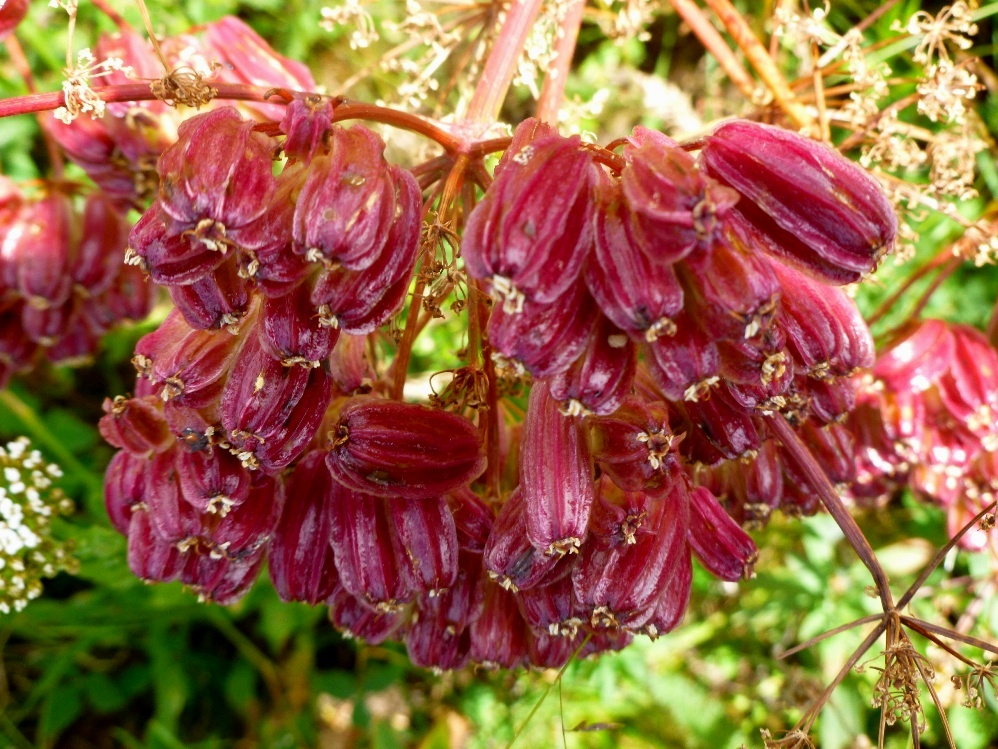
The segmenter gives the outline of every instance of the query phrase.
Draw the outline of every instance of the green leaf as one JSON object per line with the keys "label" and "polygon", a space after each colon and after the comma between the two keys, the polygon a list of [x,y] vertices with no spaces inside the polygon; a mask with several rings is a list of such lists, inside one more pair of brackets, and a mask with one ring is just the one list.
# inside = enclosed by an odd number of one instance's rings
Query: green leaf
{"label": "green leaf", "polygon": [[49,692],[42,705],[41,716],[39,725],[40,743],[44,745],[55,738],[64,730],[75,722],[83,712],[84,703],[79,684],[59,685]]}

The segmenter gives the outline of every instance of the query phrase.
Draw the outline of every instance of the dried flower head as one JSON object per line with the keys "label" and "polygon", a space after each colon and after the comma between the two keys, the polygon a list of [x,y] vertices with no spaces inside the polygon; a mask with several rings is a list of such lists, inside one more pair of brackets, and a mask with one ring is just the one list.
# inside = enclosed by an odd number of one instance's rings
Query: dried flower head
{"label": "dried flower head", "polygon": [[52,482],[63,474],[57,465],[45,463],[37,450],[31,450],[29,439],[21,437],[0,448],[0,613],[5,614],[22,609],[42,592],[42,578],[51,577],[63,570],[73,571],[75,567],[68,545],[51,537],[51,520],[55,515],[72,513],[73,504]]}

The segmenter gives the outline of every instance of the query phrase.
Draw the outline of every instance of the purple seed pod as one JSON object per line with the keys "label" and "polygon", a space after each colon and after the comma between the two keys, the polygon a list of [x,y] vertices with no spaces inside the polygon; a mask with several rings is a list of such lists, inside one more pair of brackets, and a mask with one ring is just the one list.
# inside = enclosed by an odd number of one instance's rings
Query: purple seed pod
{"label": "purple seed pod", "polygon": [[294,218],[294,251],[312,261],[356,271],[368,269],[382,256],[389,238],[389,228],[399,213],[411,210],[411,205],[399,203],[399,182],[414,181],[408,173],[387,163],[384,157],[385,144],[378,135],[359,123],[349,128],[335,127],[329,133],[329,154],[312,160],[298,198]]}
{"label": "purple seed pod", "polygon": [[717,222],[738,199],[734,191],[704,179],[696,167],[694,159],[673,141],[660,133],[638,126],[624,149],[623,155],[627,163],[621,174],[621,186],[624,198],[633,215],[634,230],[639,246],[652,262],[669,265],[681,260],[693,250],[699,240],[710,237]]}
{"label": "purple seed pod", "polygon": [[480,554],[483,552],[495,521],[495,512],[477,495],[466,486],[446,495],[445,498],[454,520],[458,543],[460,549]]}
{"label": "purple seed pod", "polygon": [[188,503],[181,493],[175,462],[175,458],[178,451],[174,450],[154,455],[150,463],[146,477],[146,491],[145,500],[153,532],[163,541],[174,544],[185,544],[199,537],[203,530],[200,515],[194,506]]}
{"label": "purple seed pod", "polygon": [[429,668],[436,672],[450,671],[462,668],[468,663],[471,645],[470,630],[451,627],[443,621],[437,605],[431,601],[424,607],[417,607],[405,632],[404,639],[409,657],[413,665],[423,668]]}
{"label": "purple seed pod", "polygon": [[16,264],[17,289],[33,309],[44,310],[60,307],[69,300],[73,281],[70,271],[73,248],[76,238],[72,205],[67,195],[54,191],[42,199],[23,207],[17,221],[7,232],[2,253]]}
{"label": "purple seed pod", "polygon": [[[300,62],[280,55],[258,34],[240,18],[229,15],[205,26],[205,59],[217,58],[225,61],[217,73],[220,80],[264,88],[283,88],[295,91],[313,91],[318,86],[307,66]],[[253,102],[243,104],[259,112],[264,118],[279,121],[284,113],[282,105]]]}
{"label": "purple seed pod", "polygon": [[887,390],[894,392],[902,392],[914,390],[923,390],[933,383],[940,382],[956,359],[956,345],[951,326],[937,320],[925,320],[906,336],[899,344],[892,347],[879,356],[872,370],[872,375],[883,382]]}
{"label": "purple seed pod", "polygon": [[102,192],[94,192],[87,197],[82,219],[82,234],[69,268],[74,282],[85,288],[89,296],[97,296],[109,290],[114,284],[123,270],[122,257],[127,244],[129,224],[108,198]]}
{"label": "purple seed pod", "polygon": [[688,438],[680,445],[680,451],[693,462],[713,464],[723,459],[733,460],[748,457],[760,446],[764,432],[758,424],[754,410],[745,409],[730,396],[725,382],[712,391],[710,398],[676,404],[676,409],[686,417]]}
{"label": "purple seed pod", "polygon": [[834,424],[845,418],[855,405],[855,386],[851,378],[847,377],[826,378],[820,379],[812,377],[797,378],[796,386],[798,390],[806,393],[808,414],[823,424]]}
{"label": "purple seed pod", "polygon": [[103,405],[104,414],[99,423],[99,431],[106,441],[116,447],[121,448],[137,457],[148,457],[153,453],[164,452],[174,446],[175,440],[163,415],[162,402],[154,396],[127,399],[119,395],[113,399],[105,398]]}
{"label": "purple seed pod", "polygon": [[237,257],[231,256],[212,271],[190,284],[170,286],[169,291],[174,304],[180,311],[191,327],[206,330],[213,330],[228,326],[235,326],[246,315],[251,301],[250,290],[246,282],[239,274],[239,261]]}
{"label": "purple seed pod", "polygon": [[595,460],[603,472],[620,488],[631,492],[646,491],[656,493],[671,486],[670,471],[679,458],[677,447],[682,437],[674,434],[670,426],[670,416],[668,406],[661,401],[646,402],[635,396],[629,396],[613,415],[588,418],[590,448]]}
{"label": "purple seed pod", "polygon": [[581,630],[573,637],[556,635],[530,630],[528,634],[528,664],[536,668],[560,670],[572,657],[578,651],[588,632]]}
{"label": "purple seed pod", "polygon": [[496,305],[491,312],[487,328],[489,340],[496,351],[510,361],[521,366],[538,378],[550,377],[566,371],[585,349],[592,326],[592,321],[599,311],[582,281],[572,285],[561,298],[546,304],[526,300],[521,310],[514,312],[508,311],[504,305]]}
{"label": "purple seed pod", "polygon": [[681,623],[687,609],[690,597],[693,573],[691,555],[685,554],[680,557],[679,565],[668,585],[666,586],[656,604],[653,616],[643,627],[644,633],[654,640],[658,637],[671,631]]}
{"label": "purple seed pod", "polygon": [[357,395],[369,393],[378,377],[369,357],[367,337],[341,334],[329,358],[329,368],[337,391],[347,395]]}
{"label": "purple seed pod", "polygon": [[711,388],[719,381],[720,359],[717,345],[710,336],[703,332],[687,313],[683,312],[676,317],[677,330],[673,336],[659,338],[652,342],[644,344],[645,359],[650,373],[668,400],[675,401],[695,401],[709,396]]}
{"label": "purple seed pod", "polygon": [[270,201],[263,213],[239,232],[241,273],[254,281],[263,294],[269,297],[282,296],[298,286],[308,276],[311,264],[303,257],[292,250],[295,203],[307,172],[302,165],[289,165],[276,177],[276,188]]}
{"label": "purple seed pod", "polygon": [[402,634],[406,617],[406,611],[388,613],[375,610],[350,593],[339,582],[326,602],[329,607],[329,617],[332,624],[343,633],[345,637],[359,639],[371,645],[379,645],[390,637]]}
{"label": "purple seed pod", "polygon": [[793,378],[793,360],[786,348],[786,337],[780,326],[772,325],[753,337],[745,339],[728,339],[717,342],[721,365],[720,375],[728,384],[754,387],[758,390],[747,389],[746,393],[756,392],[766,398],[786,391]]}
{"label": "purple seed pod", "polygon": [[18,25],[26,16],[30,5],[29,0],[6,0],[0,8],[0,41],[7,37]]}
{"label": "purple seed pod", "polygon": [[891,250],[897,231],[897,221],[890,203],[873,177],[829,146],[780,128],[736,119],[720,125],[705,141],[699,161],[705,173],[736,190],[742,197],[735,209],[766,239],[765,248],[830,284],[851,283],[872,271],[882,256]]}
{"label": "purple seed pod", "polygon": [[853,374],[857,369],[872,367],[875,353],[871,335],[853,300],[840,290],[828,287],[779,264],[773,264],[783,290],[778,323],[785,333],[789,350],[800,367],[796,369],[801,373],[820,378]]}
{"label": "purple seed pod", "polygon": [[637,534],[635,544],[609,545],[595,540],[584,547],[580,560],[571,572],[576,596],[594,628],[619,628],[638,632],[653,616],[658,598],[673,578],[683,556],[689,554],[687,531],[690,523],[689,493],[683,480],[674,482],[670,496],[648,503],[647,533]]}
{"label": "purple seed pod", "polygon": [[732,581],[751,578],[752,566],[758,557],[758,551],[753,541],[729,515],[710,491],[703,487],[695,487],[690,493],[690,520],[688,539],[693,552],[701,563],[710,573],[723,580]]}
{"label": "purple seed pod", "polygon": [[458,575],[453,585],[447,590],[436,596],[421,595],[417,598],[405,640],[410,657],[416,665],[444,670],[450,670],[462,667],[467,661],[470,649],[470,633],[467,626],[481,615],[484,603],[481,576],[481,555],[466,552],[461,554]]}
{"label": "purple seed pod", "polygon": [[208,547],[218,554],[234,560],[243,560],[261,554],[275,531],[283,509],[286,495],[284,484],[280,477],[274,478],[256,471],[250,476],[248,493],[243,501],[224,515],[220,512],[202,515],[202,536]]}
{"label": "purple seed pod", "polygon": [[771,439],[762,443],[754,459],[746,465],[745,461],[726,461],[714,466],[698,466],[696,472],[697,484],[709,490],[724,506],[729,515],[738,523],[753,526],[757,526],[767,522],[772,511],[780,507],[783,494],[783,471],[778,442]]}
{"label": "purple seed pod", "polygon": [[380,613],[393,613],[412,600],[414,593],[401,569],[401,561],[393,545],[387,503],[392,501],[358,492],[333,482],[331,490],[332,526],[331,540],[341,583],[346,590]]}
{"label": "purple seed pod", "polygon": [[574,417],[563,417],[545,382],[536,382],[531,389],[521,437],[519,458],[520,474],[520,490],[527,507],[526,533],[530,543],[547,555],[559,557],[567,553],[577,553],[585,538],[594,494],[593,477],[593,461],[580,428]]}
{"label": "purple seed pod", "polygon": [[[590,534],[600,544],[612,547],[636,544],[640,535],[649,533],[650,511],[654,511],[653,504],[661,500],[642,491],[631,491],[621,490],[606,475],[600,478],[598,489],[598,498],[593,506],[590,522]],[[680,480],[680,470],[676,466],[669,470],[670,486],[672,481]]]}
{"label": "purple seed pod", "polygon": [[534,633],[538,633],[567,638],[574,638],[582,627],[587,623],[587,618],[575,598],[573,583],[570,575],[566,575],[558,580],[548,585],[533,588],[519,593],[518,598],[523,617]]}
{"label": "purple seed pod", "polygon": [[830,481],[838,488],[845,490],[856,481],[856,454],[855,441],[849,429],[841,424],[820,425],[808,420],[797,429],[801,439],[824,470]]}
{"label": "purple seed pod", "polygon": [[262,314],[264,337],[275,355],[284,362],[312,366],[327,359],[340,334],[339,328],[323,325],[320,317],[310,298],[310,290],[307,285],[301,285],[289,293],[277,298],[264,299]]}
{"label": "purple seed pod", "polygon": [[36,343],[24,335],[21,319],[23,308],[27,305],[18,297],[12,297],[5,300],[0,295],[0,385],[6,385],[6,380],[16,372],[29,368],[39,348]]}
{"label": "purple seed pod", "polygon": [[486,462],[481,435],[474,424],[462,416],[421,405],[387,400],[366,396],[356,396],[347,400],[341,409],[338,423],[329,434],[331,445],[327,458],[327,464],[335,480],[352,489],[380,496],[419,499],[440,496],[467,484],[481,474]]}
{"label": "purple seed pod", "polygon": [[[527,299],[541,304],[555,302],[575,281],[592,245],[591,215],[592,192],[598,173],[590,154],[582,148],[579,136],[542,135],[521,148],[507,159],[483,198],[468,217],[462,241],[462,252],[469,274],[475,278],[491,280],[493,292],[507,311],[515,314]],[[536,126],[529,120],[520,126],[534,132]]]}
{"label": "purple seed pod", "polygon": [[226,431],[230,449],[250,468],[259,467],[268,472],[278,471],[293,462],[315,435],[321,423],[331,396],[331,380],[325,369],[285,365],[266,350],[258,330],[250,332],[236,360],[221,396],[221,423]]}
{"label": "purple seed pod", "polygon": [[137,265],[148,274],[153,282],[163,285],[175,285],[190,284],[210,274],[226,260],[227,247],[225,234],[217,232],[214,224],[207,223],[188,230],[187,225],[174,219],[163,210],[162,202],[158,200],[153,202],[130,230],[126,262]]}
{"label": "purple seed pod", "polygon": [[408,290],[418,250],[421,227],[420,191],[416,182],[410,173],[399,170],[395,177],[395,212],[380,230],[384,241],[378,245],[381,249],[374,262],[363,270],[350,270],[344,266],[327,268],[315,281],[311,299],[319,314],[321,324],[341,328],[343,332],[355,335],[363,335],[374,331],[401,308]]}
{"label": "purple seed pod", "polygon": [[136,457],[126,451],[122,450],[115,453],[106,470],[104,485],[106,511],[114,528],[124,535],[128,535],[131,518],[135,511],[143,507],[147,482],[148,460]]}
{"label": "purple seed pod", "polygon": [[188,583],[198,595],[200,600],[219,605],[231,605],[237,602],[248,592],[255,582],[264,563],[264,555],[259,552],[248,557],[237,559],[224,558],[218,561],[212,560],[206,565],[206,569],[217,568],[208,574],[207,579],[196,579]]}
{"label": "purple seed pod", "polygon": [[455,523],[444,498],[408,499],[399,497],[387,500],[385,506],[402,576],[411,590],[434,597],[450,587],[457,577],[459,548]]}
{"label": "purple seed pod", "polygon": [[501,507],[484,549],[483,564],[488,576],[504,588],[513,592],[551,582],[560,558],[545,554],[530,543],[527,536],[527,503],[518,487],[509,496]]}
{"label": "purple seed pod", "polygon": [[174,543],[163,540],[154,531],[149,513],[139,505],[131,514],[127,531],[128,542],[127,547],[127,556],[129,568],[136,577],[151,582],[167,582],[178,579],[184,566],[184,554],[179,551]]}
{"label": "purple seed pod", "polygon": [[313,605],[322,602],[332,594],[338,581],[331,541],[333,488],[322,451],[315,450],[306,454],[295,468],[287,485],[286,500],[280,519],[269,544],[268,569],[275,588],[283,601],[303,601]]}
{"label": "purple seed pod", "polygon": [[35,303],[29,301],[21,309],[21,324],[24,334],[29,340],[33,341],[46,348],[50,348],[60,341],[65,334],[70,331],[71,321],[78,309],[77,296],[74,294],[62,304],[54,306],[48,305],[35,299]]}
{"label": "purple seed pod", "polygon": [[712,242],[704,243],[688,256],[680,268],[680,274],[686,293],[687,308],[692,311],[691,315],[705,332],[712,337],[741,340],[754,337],[770,326],[778,305],[781,288],[772,269],[772,262],[731,229],[715,232]]}
{"label": "purple seed pod", "polygon": [[177,450],[175,464],[183,498],[203,515],[217,515],[222,519],[232,510],[240,506],[248,499],[251,487],[251,475],[234,456],[220,448],[209,446],[200,450],[200,443]]}
{"label": "purple seed pod", "polygon": [[525,663],[527,656],[527,627],[519,612],[516,595],[493,583],[484,580],[485,596],[482,614],[470,627],[471,646],[470,651],[471,660],[487,668],[514,669]]}
{"label": "purple seed pod", "polygon": [[254,130],[255,121],[243,119],[234,107],[221,107],[194,116],[179,125],[177,142],[164,151],[159,161],[158,170],[161,175],[159,197],[163,212],[181,225],[209,248],[224,254],[229,243],[238,244],[238,230],[249,224],[266,210],[275,189],[275,181],[272,170],[274,146],[268,137]]}
{"label": "purple seed pod", "polygon": [[636,366],[636,349],[632,340],[603,315],[599,314],[593,327],[584,352],[566,371],[551,378],[549,385],[552,396],[558,401],[567,402],[562,408],[569,413],[590,413],[600,415],[613,414],[631,390]]}
{"label": "purple seed pod", "polygon": [[137,344],[133,361],[141,377],[147,378],[156,385],[158,394],[164,401],[191,408],[204,408],[216,402],[221,395],[227,377],[238,349],[239,339],[227,332],[211,332],[192,329],[179,310],[173,310],[157,330],[141,338]]}
{"label": "purple seed pod", "polygon": [[595,224],[595,248],[584,269],[586,284],[603,313],[621,329],[649,340],[675,332],[673,319],[683,308],[683,291],[671,263],[655,262],[639,248],[638,240],[634,235],[634,218],[622,199],[619,188],[607,187],[607,194],[597,212]]}
{"label": "purple seed pod", "polygon": [[327,97],[315,95],[300,95],[294,97],[286,106],[285,113],[280,125],[281,132],[286,136],[283,149],[288,158],[308,165],[315,156],[325,152],[325,137],[333,129],[334,100]]}

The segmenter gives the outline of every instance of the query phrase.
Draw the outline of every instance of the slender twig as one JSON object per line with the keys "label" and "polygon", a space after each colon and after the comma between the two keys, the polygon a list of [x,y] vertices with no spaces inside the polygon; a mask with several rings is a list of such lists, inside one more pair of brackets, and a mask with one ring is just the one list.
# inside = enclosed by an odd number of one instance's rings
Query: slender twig
{"label": "slender twig", "polygon": [[755,98],[756,84],[714,26],[697,5],[691,0],[669,0],[672,6],[679,16],[683,19],[710,54],[712,54],[733,83],[750,103]]}
{"label": "slender twig", "polygon": [[776,102],[798,127],[811,129],[814,120],[804,107],[797,102],[793,92],[778,67],[754,33],[745,19],[728,0],[706,0],[706,4],[712,9],[772,94]]}
{"label": "slender twig", "polygon": [[995,511],[997,503],[992,503],[982,510],[966,524],[940,549],[914,582],[900,598],[897,605],[897,609],[903,609],[929,576],[942,562],[951,549],[955,546],[962,537],[977,525],[984,516]]}
{"label": "slender twig", "polygon": [[867,317],[867,325],[873,325],[889,313],[893,307],[905,294],[909,288],[935,269],[941,267],[952,255],[950,248],[946,247],[934,257],[928,261],[907,277],[893,293],[885,299],[871,315]]}
{"label": "slender twig", "polygon": [[938,635],[952,639],[982,650],[998,655],[998,647],[974,637],[960,633],[948,628],[938,626],[914,617],[902,615],[901,620],[916,629],[920,628]]}
{"label": "slender twig", "polygon": [[883,617],[883,613],[878,613],[866,616],[822,633],[777,655],[777,659],[781,660],[792,656],[838,634],[855,628],[864,624],[880,621]]}

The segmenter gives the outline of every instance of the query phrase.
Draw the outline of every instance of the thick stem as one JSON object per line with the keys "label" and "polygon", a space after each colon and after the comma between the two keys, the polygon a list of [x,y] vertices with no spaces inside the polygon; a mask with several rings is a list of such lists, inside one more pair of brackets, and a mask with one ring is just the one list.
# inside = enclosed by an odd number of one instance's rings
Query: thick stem
{"label": "thick stem", "polygon": [[519,60],[532,26],[543,4],[543,0],[513,0],[508,7],[506,19],[490,52],[471,100],[465,120],[470,123],[489,124],[496,121],[515,74]]}
{"label": "thick stem", "polygon": [[813,119],[804,107],[796,101],[794,94],[778,67],[754,33],[744,18],[728,0],[705,0],[706,4],[713,10],[773,95],[776,102],[798,127],[810,129],[813,124]]}
{"label": "thick stem", "polygon": [[839,497],[824,471],[783,416],[779,414],[773,414],[765,417],[766,421],[785,448],[790,457],[805,476],[813,489],[818,495],[829,514],[833,517],[847,539],[873,577],[878,594],[885,612],[895,609],[887,577],[867,539]]}
{"label": "thick stem", "polygon": [[691,0],[670,0],[672,6],[680,17],[688,24],[693,32],[703,45],[715,58],[728,76],[746,99],[750,101],[754,100],[756,85],[750,75],[725,42],[721,35],[697,5]]}
{"label": "thick stem", "polygon": [[559,28],[554,50],[556,56],[545,77],[536,112],[537,119],[556,125],[558,121],[558,115],[564,96],[565,87],[572,61],[584,13],[585,0],[572,0],[566,9]]}

